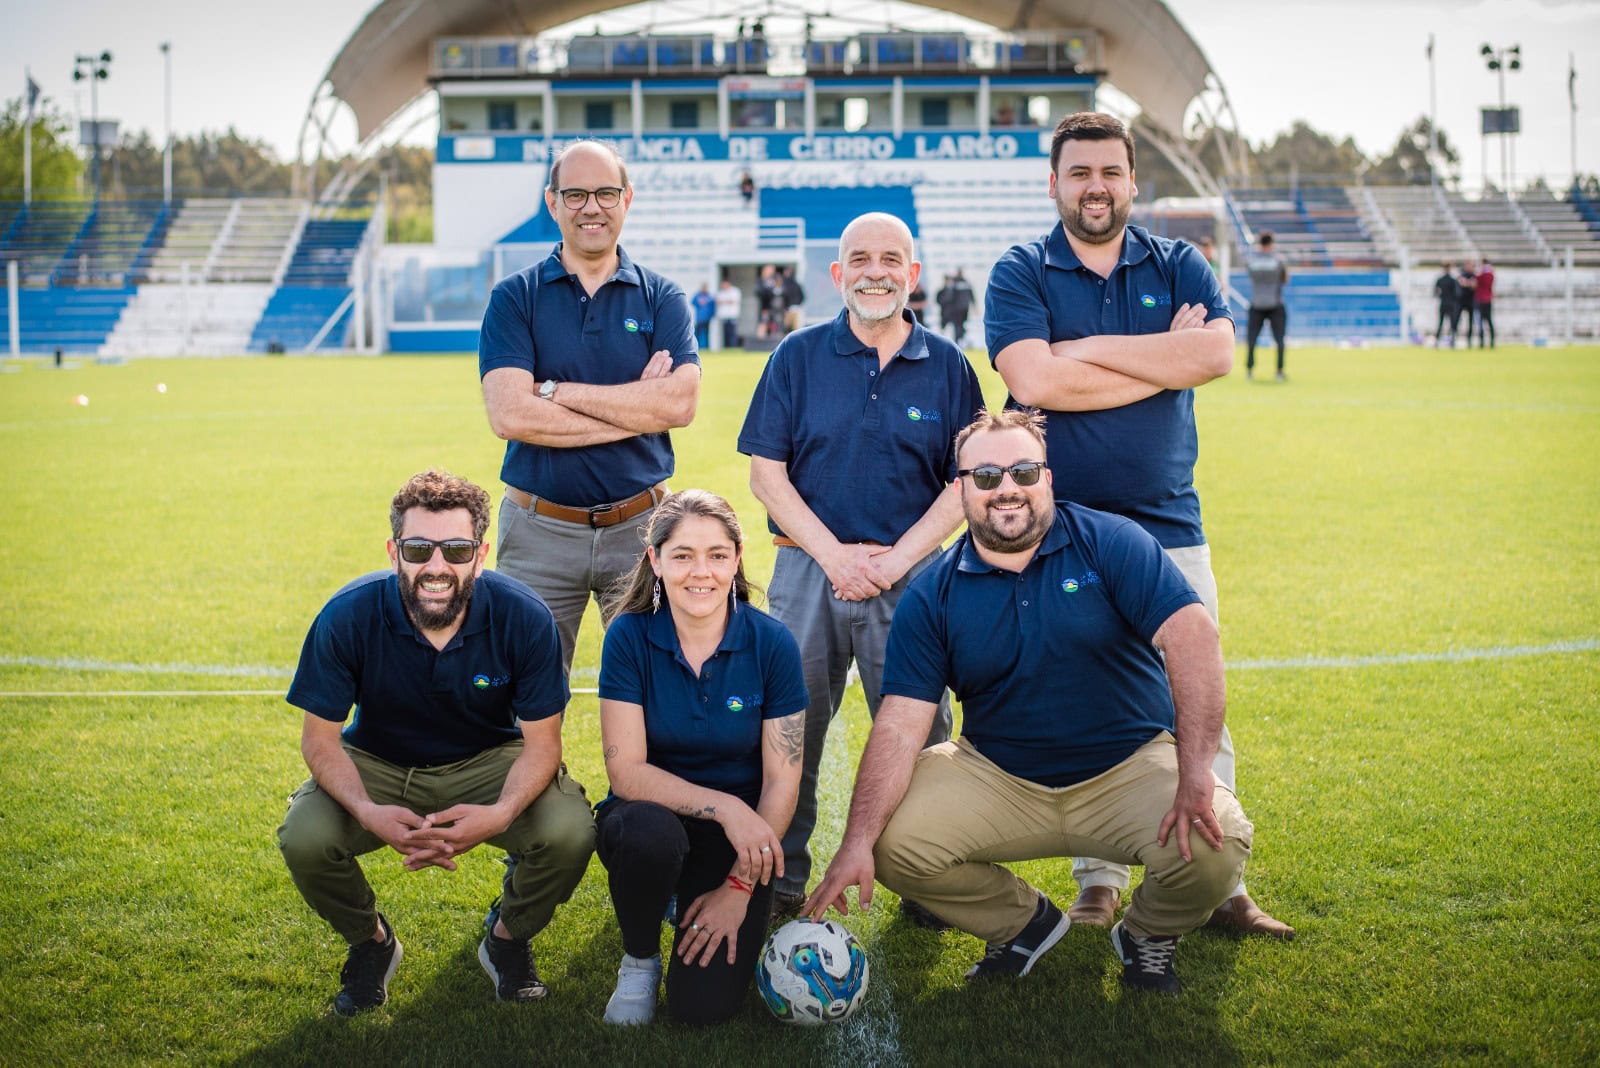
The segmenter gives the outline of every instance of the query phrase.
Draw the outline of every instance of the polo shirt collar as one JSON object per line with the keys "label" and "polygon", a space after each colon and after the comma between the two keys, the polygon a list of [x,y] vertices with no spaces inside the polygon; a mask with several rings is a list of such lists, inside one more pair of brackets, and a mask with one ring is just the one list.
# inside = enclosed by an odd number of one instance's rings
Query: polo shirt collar
{"label": "polo shirt collar", "polygon": [[[848,309],[843,309],[836,317],[831,326],[834,350],[838,355],[845,356],[861,355],[873,350],[856,336],[850,326]],[[911,324],[911,331],[901,350],[894,355],[899,358],[914,360],[925,359],[929,356],[926,331],[909,310],[902,309],[902,318]]]}
{"label": "polo shirt collar", "polygon": [[[553,248],[552,252],[540,266],[538,276],[540,283],[559,281],[571,275],[562,261],[561,256],[564,243],[558,242]],[[610,281],[617,281],[635,285],[642,284],[638,269],[620,244],[617,248],[619,264]]]}
{"label": "polo shirt collar", "polygon": [[[1044,537],[1039,548],[1024,570],[1031,568],[1040,558],[1058,551],[1072,543],[1062,510],[1057,507],[1051,526]],[[989,573],[997,570],[980,556],[972,534],[968,532],[962,536],[957,564],[957,571],[972,573]]]}
{"label": "polo shirt collar", "polygon": [[[397,574],[391,573],[386,580],[382,601],[384,620],[389,629],[396,634],[413,636],[416,640],[426,643],[426,639],[416,629],[406,611],[399,595],[399,578]],[[450,648],[468,635],[487,630],[490,622],[489,591],[479,575],[479,580],[475,581],[465,620],[445,648]]]}
{"label": "polo shirt collar", "polygon": [[[1064,223],[1058,222],[1045,241],[1045,266],[1066,270],[1073,270],[1083,267],[1082,261],[1072,248],[1065,232]],[[1148,232],[1140,226],[1127,225],[1124,230],[1124,236],[1118,263],[1118,267],[1138,263],[1149,257],[1151,250]]]}
{"label": "polo shirt collar", "polygon": [[[732,651],[746,647],[752,641],[753,627],[750,618],[752,608],[746,603],[737,600],[717,652]],[[652,613],[647,628],[647,638],[652,645],[671,654],[681,656],[681,647],[670,609],[664,607]]]}

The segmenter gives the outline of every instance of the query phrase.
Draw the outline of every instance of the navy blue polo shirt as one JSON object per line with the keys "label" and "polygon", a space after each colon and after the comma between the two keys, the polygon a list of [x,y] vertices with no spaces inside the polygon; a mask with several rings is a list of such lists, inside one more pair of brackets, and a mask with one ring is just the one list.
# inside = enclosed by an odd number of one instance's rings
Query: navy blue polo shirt
{"label": "navy blue polo shirt", "polygon": [[412,625],[401,602],[396,574],[380,570],[358,578],[338,591],[317,616],[306,638],[287,702],[309,713],[334,722],[343,722],[355,706],[355,716],[341,734],[346,743],[402,767],[432,767],[456,762],[523,736],[516,721],[538,721],[562,712],[570,695],[554,618],[542,599],[521,583],[487,570],[477,578],[464,623],[443,650],[437,650]]}
{"label": "navy blue polo shirt", "polygon": [[[1109,278],[1103,279],[1081,263],[1060,224],[1035,242],[1011,248],[991,270],[984,311],[986,340],[991,359],[1018,340],[1037,339],[1050,343],[1101,335],[1138,335],[1167,332],[1176,307],[1203,302],[1210,318],[1233,319],[1216,276],[1194,245],[1151,235],[1139,226],[1126,227],[1121,255]],[[1127,406],[1099,411],[1065,412],[1045,410],[1047,454],[1057,501],[1069,501],[1131,517],[1167,548],[1204,544],[1200,505],[1193,483],[1193,469],[1198,453],[1192,390],[1166,390]]]}
{"label": "navy blue polo shirt", "polygon": [[[866,346],[850,328],[847,310],[833,320],[791,332],[775,350],[755,390],[737,445],[739,452],[787,463],[788,477],[803,500],[836,538],[845,543],[870,541],[892,546],[927,510],[955,475],[954,436],[974,418],[983,401],[977,376],[963,352],[947,339],[914,322],[904,347],[880,370],[878,349]],[[768,517],[773,534],[783,533]]]}
{"label": "navy blue polo shirt", "polygon": [[696,676],[684,659],[670,610],[619,615],[606,630],[598,686],[599,697],[643,706],[648,763],[698,786],[731,793],[754,808],[759,799],[763,782],[761,735],[763,721],[802,712],[809,705],[797,644],[785,626],[765,613],[741,601],[733,612],[721,644]]}
{"label": "navy blue polo shirt", "polygon": [[1020,574],[990,567],[978,554],[968,533],[913,581],[896,608],[887,649],[882,692],[934,703],[948,684],[963,706],[963,736],[990,760],[1010,774],[1049,787],[1067,786],[1092,778],[1117,765],[1161,731],[1174,730],[1174,709],[1163,663],[1151,640],[1162,624],[1180,608],[1201,601],[1155,540],[1124,517],[1067,504],[1060,508],[1036,555]]}
{"label": "navy blue polo shirt", "polygon": [[[634,263],[619,246],[619,270],[591,296],[561,262],[559,243],[548,258],[500,281],[492,291],[480,334],[480,377],[501,366],[529,370],[537,383],[550,379],[608,386],[637,381],[655,350],[670,351],[674,367],[699,363],[690,305],[678,284]],[[662,432],[577,448],[556,448],[514,441],[508,443],[501,471],[502,481],[539,497],[570,506],[590,507],[626,499],[673,475],[674,457],[669,435]]]}

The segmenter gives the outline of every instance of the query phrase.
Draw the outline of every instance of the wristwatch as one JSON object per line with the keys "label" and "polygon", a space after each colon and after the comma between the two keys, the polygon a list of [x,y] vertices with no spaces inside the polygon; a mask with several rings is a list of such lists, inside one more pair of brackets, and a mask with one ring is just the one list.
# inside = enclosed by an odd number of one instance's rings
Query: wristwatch
{"label": "wristwatch", "polygon": [[538,394],[541,399],[547,400],[553,400],[554,394],[558,384],[554,379],[548,379],[542,383],[539,389]]}

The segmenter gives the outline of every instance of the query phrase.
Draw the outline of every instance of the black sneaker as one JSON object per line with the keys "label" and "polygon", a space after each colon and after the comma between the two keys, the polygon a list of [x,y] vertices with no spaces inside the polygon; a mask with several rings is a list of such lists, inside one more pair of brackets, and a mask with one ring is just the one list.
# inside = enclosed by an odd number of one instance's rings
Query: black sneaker
{"label": "black sneaker", "polygon": [[1169,994],[1179,994],[1180,984],[1174,969],[1175,951],[1179,940],[1178,936],[1153,936],[1142,938],[1126,930],[1124,923],[1119,922],[1111,930],[1111,939],[1123,966],[1122,982],[1131,987]]}
{"label": "black sneaker", "polygon": [[350,947],[340,975],[342,986],[334,1001],[335,1012],[342,1017],[351,1017],[382,1005],[387,1001],[387,985],[403,956],[401,945],[388,921],[380,913],[378,921],[387,938],[381,944],[368,939]]}
{"label": "black sneaker", "polygon": [[923,905],[913,900],[902,898],[899,909],[901,916],[916,926],[926,929],[940,932],[951,930],[952,926]]}
{"label": "black sneaker", "polygon": [[969,969],[964,978],[970,980],[1007,976],[1026,976],[1037,960],[1063,937],[1070,925],[1068,917],[1041,892],[1039,902],[1033,918],[1019,935],[1006,943],[989,943],[985,956]]}
{"label": "black sneaker", "polygon": [[498,1001],[527,1002],[542,999],[549,992],[538,976],[529,940],[502,940],[490,932],[480,943],[478,958],[485,971],[496,984],[496,996]]}
{"label": "black sneaker", "polygon": [[772,909],[771,918],[773,922],[784,920],[798,916],[806,899],[804,891],[799,892],[780,890],[775,890],[772,896]]}

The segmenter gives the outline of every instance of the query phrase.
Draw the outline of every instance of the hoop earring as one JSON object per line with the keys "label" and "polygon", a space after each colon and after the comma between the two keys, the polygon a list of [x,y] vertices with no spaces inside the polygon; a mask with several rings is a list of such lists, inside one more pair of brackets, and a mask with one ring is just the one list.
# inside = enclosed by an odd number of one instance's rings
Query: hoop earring
{"label": "hoop earring", "polygon": [[730,616],[736,612],[738,601],[736,584],[730,587],[730,607],[729,605]]}
{"label": "hoop earring", "polygon": [[652,601],[652,613],[659,611],[662,595],[662,585],[658,576],[653,584],[651,603]]}

